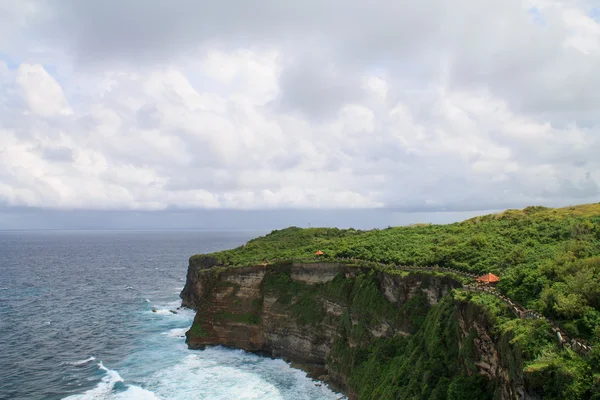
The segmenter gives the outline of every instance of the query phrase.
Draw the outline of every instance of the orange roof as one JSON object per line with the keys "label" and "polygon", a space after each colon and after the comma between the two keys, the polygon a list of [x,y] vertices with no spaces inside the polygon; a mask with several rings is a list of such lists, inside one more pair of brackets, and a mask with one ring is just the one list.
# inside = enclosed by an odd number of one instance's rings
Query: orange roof
{"label": "orange roof", "polygon": [[499,277],[491,273],[486,274],[478,278],[477,279],[478,282],[490,283],[494,283],[499,281]]}
{"label": "orange roof", "polygon": [[313,254],[318,255],[323,255],[324,253],[320,250],[317,251]]}

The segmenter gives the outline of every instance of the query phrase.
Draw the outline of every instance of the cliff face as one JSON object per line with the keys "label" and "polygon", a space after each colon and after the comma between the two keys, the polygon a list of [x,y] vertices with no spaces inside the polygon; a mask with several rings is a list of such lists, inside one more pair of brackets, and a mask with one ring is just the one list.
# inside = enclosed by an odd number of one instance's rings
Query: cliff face
{"label": "cliff face", "polygon": [[[208,345],[222,345],[287,359],[354,398],[371,396],[361,393],[361,379],[367,377],[370,369],[389,369],[394,357],[407,357],[401,351],[420,346],[423,353],[433,352],[431,341],[449,352],[456,351],[462,365],[459,371],[452,371],[457,359],[451,359],[445,373],[482,377],[498,398],[509,399],[523,398],[522,382],[511,382],[506,366],[508,362],[499,352],[484,317],[465,306],[451,300],[450,291],[462,285],[451,278],[417,273],[394,274],[338,264],[285,264],[236,268],[219,268],[209,258],[190,265],[186,285],[181,295],[184,306],[195,308],[197,312],[193,325],[186,335],[189,348],[201,349]],[[388,361],[375,353],[382,346],[394,346]],[[438,326],[448,325],[443,332],[435,333]],[[388,373],[403,374],[400,367]]]}

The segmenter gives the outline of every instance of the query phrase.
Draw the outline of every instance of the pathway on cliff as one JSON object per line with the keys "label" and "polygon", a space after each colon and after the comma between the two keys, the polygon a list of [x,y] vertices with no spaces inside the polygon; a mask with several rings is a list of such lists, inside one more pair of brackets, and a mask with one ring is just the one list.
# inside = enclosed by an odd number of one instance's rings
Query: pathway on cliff
{"label": "pathway on cliff", "polygon": [[[527,319],[545,319],[549,324],[560,344],[577,352],[583,354],[587,354],[592,350],[591,346],[584,343],[582,339],[572,338],[559,327],[555,322],[533,310],[529,310],[498,291],[493,287],[483,284],[463,284],[463,289],[470,291],[484,292],[496,297],[505,303],[508,307],[518,318]],[[388,264],[351,258],[319,259],[311,258],[309,259],[296,259],[286,260],[276,259],[269,262],[279,262],[285,261],[310,263],[319,262],[332,262],[361,264],[367,266],[377,266],[385,269],[390,268],[409,271],[424,271],[445,272],[455,274],[474,281],[479,275],[452,268],[435,266],[411,266]]]}
{"label": "pathway on cliff", "polygon": [[[580,353],[586,354],[590,352],[592,348],[588,345],[584,344],[581,339],[572,338],[559,327],[555,322],[533,310],[529,310],[501,293],[494,287],[488,285],[475,283],[477,284],[463,284],[463,288],[468,291],[475,291],[484,292],[492,295],[503,301],[516,316],[523,319],[545,319],[549,324],[560,344],[565,347],[569,348]],[[450,268],[436,266],[432,267],[416,267],[396,265],[394,267],[398,269],[407,270],[444,271],[459,275],[469,279],[478,277],[478,275]]]}

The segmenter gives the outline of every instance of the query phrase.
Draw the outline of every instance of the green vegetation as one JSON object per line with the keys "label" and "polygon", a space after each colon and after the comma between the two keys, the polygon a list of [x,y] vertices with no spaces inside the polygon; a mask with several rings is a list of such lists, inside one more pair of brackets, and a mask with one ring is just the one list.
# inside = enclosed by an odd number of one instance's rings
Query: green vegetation
{"label": "green vegetation", "polygon": [[[265,294],[276,296],[280,306],[287,308],[296,316],[298,323],[315,326],[323,322],[328,316],[322,305],[321,299],[331,300],[343,304],[349,304],[349,311],[360,316],[360,324],[367,326],[377,324],[380,318],[400,319],[396,308],[383,297],[379,291],[375,277],[376,271],[371,269],[366,269],[358,274],[355,279],[347,279],[341,275],[336,276],[332,281],[326,283],[310,285],[290,279],[290,264],[282,264],[269,269],[263,280],[262,289]],[[410,310],[412,306],[408,306],[406,310]]]}
{"label": "green vegetation", "polygon": [[589,340],[599,340],[597,329],[600,323],[600,203],[556,209],[533,207],[473,218],[464,222],[445,225],[431,225],[419,224],[408,227],[392,227],[381,230],[361,231],[352,229],[322,228],[301,229],[295,227],[274,231],[267,235],[253,240],[238,248],[211,254],[223,265],[246,265],[274,259],[309,259],[317,249],[324,251],[322,258],[351,258],[393,264],[424,266],[438,265],[479,273],[492,272],[502,277],[498,289],[527,308],[537,310],[560,324],[562,328],[573,336]]}
{"label": "green vegetation", "polygon": [[[500,276],[498,290],[528,308],[536,310],[557,323],[570,335],[584,340],[593,347],[593,352],[584,356],[560,347],[546,320],[523,320],[514,318],[503,303],[493,296],[455,291],[431,309],[423,297],[416,296],[399,311],[383,298],[376,284],[379,268],[365,268],[353,279],[338,277],[329,283],[310,286],[291,280],[285,265],[270,269],[263,283],[263,290],[277,292],[281,307],[292,307],[302,324],[317,326],[327,315],[316,299],[328,297],[346,302],[350,310],[341,316],[340,337],[335,341],[329,364],[350,378],[351,386],[357,390],[361,399],[424,399],[499,398],[498,387],[474,372],[477,368],[471,358],[477,333],[471,329],[461,342],[456,315],[465,306],[471,319],[488,325],[501,352],[501,364],[508,369],[511,381],[525,380],[528,388],[548,399],[600,399],[600,203],[557,209],[533,207],[473,218],[463,222],[446,225],[417,225],[366,231],[323,228],[300,229],[295,227],[274,231],[235,249],[211,254],[220,266],[241,266],[275,260],[316,258],[314,252],[321,249],[325,254],[318,259],[351,258],[396,265],[430,266],[437,265],[478,273],[492,272]],[[400,324],[408,320],[411,336],[372,340],[366,332],[383,318]]]}
{"label": "green vegetation", "polygon": [[221,311],[216,314],[215,317],[216,320],[226,320],[232,322],[236,322],[248,324],[253,325],[260,323],[260,315],[253,313],[233,313],[225,311]]}
{"label": "green vegetation", "polygon": [[[353,386],[357,388],[360,399],[493,399],[495,385],[480,375],[473,373],[475,366],[470,362],[475,334],[471,332],[464,340],[461,347],[459,340],[460,331],[457,315],[461,310],[451,297],[446,297],[443,301],[433,307],[419,330],[409,338],[382,339],[370,346],[367,351],[360,351],[368,356],[363,359],[359,359],[347,367]],[[353,349],[346,349],[350,352],[358,352]]]}
{"label": "green vegetation", "polygon": [[[351,386],[357,391],[360,399],[495,399],[500,398],[502,387],[498,381],[490,380],[480,374],[475,361],[475,341],[479,334],[475,327],[484,327],[491,335],[499,354],[499,361],[492,356],[487,362],[497,362],[509,372],[509,381],[515,384],[525,381],[529,390],[542,395],[544,399],[599,399],[599,377],[593,375],[589,359],[583,358],[569,350],[562,350],[553,336],[546,320],[524,320],[512,318],[507,309],[491,295],[470,295],[458,290],[433,307],[411,337],[396,337],[368,342],[360,342],[361,329],[347,325],[343,327],[344,334],[336,341],[331,357],[333,366],[340,369],[350,377]],[[459,322],[460,312],[469,323],[467,335],[461,335]],[[347,343],[360,343],[349,347]]]}
{"label": "green vegetation", "polygon": [[205,337],[207,334],[202,327],[200,323],[198,323],[194,322],[194,323],[190,329],[189,333],[187,334],[196,337]]}

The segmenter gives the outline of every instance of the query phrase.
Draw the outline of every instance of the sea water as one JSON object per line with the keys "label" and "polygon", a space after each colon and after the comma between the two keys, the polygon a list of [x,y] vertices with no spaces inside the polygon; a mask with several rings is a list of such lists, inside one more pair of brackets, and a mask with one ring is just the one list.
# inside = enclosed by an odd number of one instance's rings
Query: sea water
{"label": "sea water", "polygon": [[193,320],[193,311],[178,308],[180,304],[179,293],[184,285],[188,257],[193,254],[235,247],[264,232],[232,231],[143,232],[119,231],[0,231],[0,399],[63,399],[76,400],[99,399],[337,399],[342,397],[282,361],[222,347],[212,347],[202,351],[187,350],[184,335]]}

